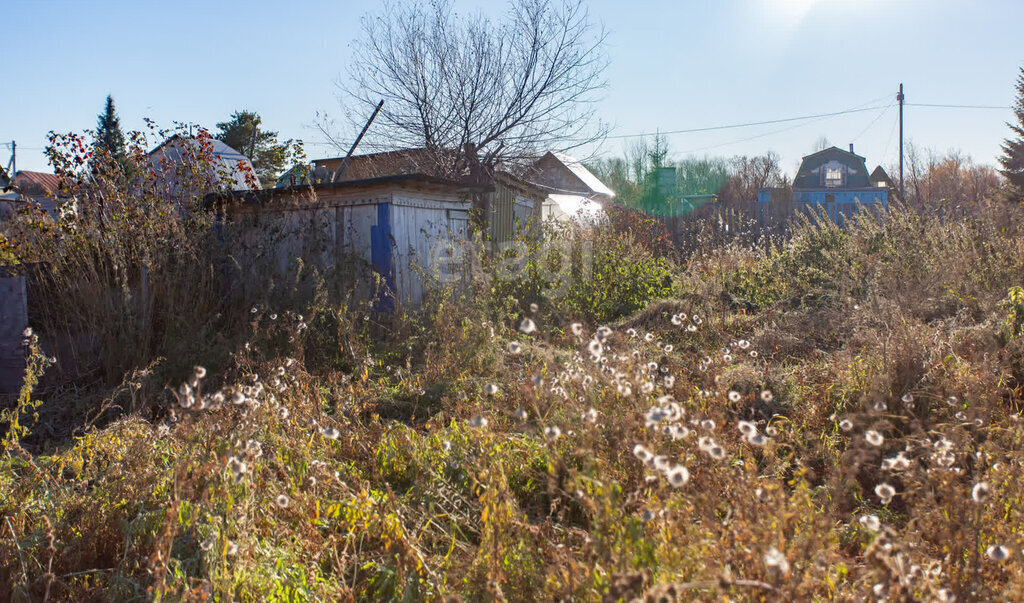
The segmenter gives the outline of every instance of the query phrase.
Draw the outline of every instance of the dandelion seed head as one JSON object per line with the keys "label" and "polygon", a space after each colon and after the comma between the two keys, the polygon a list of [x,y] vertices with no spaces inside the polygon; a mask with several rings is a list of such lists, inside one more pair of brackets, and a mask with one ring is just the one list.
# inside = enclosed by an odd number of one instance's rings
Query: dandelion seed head
{"label": "dandelion seed head", "polygon": [[603,345],[596,339],[592,339],[588,344],[587,348],[592,357],[596,357],[600,358],[603,351]]}
{"label": "dandelion seed head", "polygon": [[895,488],[886,483],[881,483],[875,486],[874,491],[884,505],[888,505],[896,493]]}
{"label": "dandelion seed head", "polygon": [[773,394],[770,390],[766,389],[760,393],[760,397],[763,402],[768,403],[772,402],[774,398]]}
{"label": "dandelion seed head", "polygon": [[671,323],[676,326],[680,326],[682,324],[682,320],[678,314],[671,316]]}
{"label": "dandelion seed head", "polygon": [[573,335],[577,337],[582,337],[583,333],[583,326],[580,322],[575,322],[570,325],[570,330]]}
{"label": "dandelion seed head", "polygon": [[290,505],[290,500],[288,496],[284,494],[279,494],[276,499],[276,503],[279,508],[286,508]]}
{"label": "dandelion seed head", "polygon": [[205,377],[207,373],[206,367],[196,365],[194,368],[194,374],[196,378],[201,379]]}
{"label": "dandelion seed head", "polygon": [[225,551],[226,555],[231,556],[235,555],[238,550],[238,545],[232,541],[228,541]]}
{"label": "dandelion seed head", "polygon": [[790,569],[789,564],[784,554],[776,548],[772,546],[764,556],[764,562],[767,567],[776,569],[783,574],[788,574]]}
{"label": "dandelion seed head", "polygon": [[654,456],[647,448],[640,444],[636,444],[633,448],[633,453],[635,457],[643,463],[647,463]]}
{"label": "dandelion seed head", "polygon": [[247,472],[248,468],[246,462],[236,456],[231,456],[228,460],[228,466],[234,475],[239,478]]}
{"label": "dandelion seed head", "polygon": [[978,482],[973,487],[971,493],[972,501],[979,504],[986,502],[989,498],[990,494],[990,488],[987,482]]}
{"label": "dandelion seed head", "polygon": [[649,333],[646,333],[644,338],[646,342],[650,343],[654,341],[655,337],[653,333],[647,332]]}
{"label": "dandelion seed head", "polygon": [[508,350],[511,354],[516,355],[522,351],[522,347],[520,343],[516,341],[510,341],[508,344]]}
{"label": "dandelion seed head", "polygon": [[326,438],[332,440],[336,440],[340,436],[340,432],[338,429],[331,427],[327,427],[320,430],[321,435]]}
{"label": "dandelion seed head", "polygon": [[559,427],[555,426],[547,426],[544,430],[544,434],[547,439],[553,441],[557,440],[561,435],[561,431]]}
{"label": "dandelion seed head", "polygon": [[707,431],[712,431],[716,428],[716,424],[714,420],[710,419],[705,419],[701,421],[700,426],[704,429],[709,430]]}
{"label": "dandelion seed head", "polygon": [[875,532],[879,531],[881,527],[881,523],[877,515],[871,514],[860,516],[859,521],[860,524],[869,530]]}
{"label": "dandelion seed head", "polygon": [[1007,547],[1000,545],[994,545],[987,548],[986,553],[989,558],[995,561],[1004,561],[1010,557],[1010,551]]}
{"label": "dandelion seed head", "polygon": [[537,303],[532,303],[529,305],[529,309],[531,313],[537,313],[539,309],[539,307]]}
{"label": "dandelion seed head", "polygon": [[776,437],[778,434],[778,428],[774,425],[768,425],[765,429],[765,434],[771,437]]}
{"label": "dandelion seed head", "polygon": [[887,410],[887,406],[886,402],[880,400],[874,403],[873,408],[876,412],[883,412]]}
{"label": "dandelion seed head", "polygon": [[753,446],[759,447],[764,445],[769,441],[764,435],[755,432],[755,433],[746,434],[745,438],[748,443]]}
{"label": "dandelion seed head", "polygon": [[757,426],[753,423],[748,421],[740,420],[738,423],[738,428],[741,433],[746,436],[757,433]]}
{"label": "dandelion seed head", "polygon": [[884,438],[881,433],[877,431],[872,429],[865,432],[865,440],[871,445],[876,447],[881,446],[884,442]]}
{"label": "dandelion seed head", "polygon": [[672,425],[670,428],[670,435],[673,440],[678,440],[688,438],[690,431],[687,427],[683,426]]}
{"label": "dandelion seed head", "polygon": [[478,414],[471,419],[470,424],[475,427],[483,428],[487,427],[488,423],[488,419],[482,415]]}
{"label": "dandelion seed head", "polygon": [[530,334],[534,332],[537,328],[535,323],[532,319],[528,318],[524,318],[521,322],[519,326],[520,331],[526,334]]}
{"label": "dandelion seed head", "polygon": [[690,475],[688,469],[684,466],[680,465],[676,465],[667,472],[666,476],[671,486],[678,488],[683,486],[688,482]]}
{"label": "dandelion seed head", "polygon": [[732,390],[728,392],[728,397],[729,401],[734,402],[739,402],[742,396],[738,391]]}
{"label": "dandelion seed head", "polygon": [[492,396],[497,394],[499,390],[498,386],[493,383],[489,383],[484,387],[484,391],[486,395]]}
{"label": "dandelion seed head", "polygon": [[518,407],[514,413],[514,417],[519,421],[526,421],[528,417],[528,412],[524,409],[522,407]]}
{"label": "dandelion seed head", "polygon": [[847,432],[853,429],[853,423],[848,419],[844,419],[840,421],[839,426],[842,431]]}

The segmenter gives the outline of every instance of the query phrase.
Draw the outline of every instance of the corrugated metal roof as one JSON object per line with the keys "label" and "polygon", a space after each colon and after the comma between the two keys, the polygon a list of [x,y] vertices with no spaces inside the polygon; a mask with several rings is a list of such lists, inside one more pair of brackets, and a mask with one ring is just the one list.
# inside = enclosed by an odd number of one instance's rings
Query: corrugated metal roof
{"label": "corrugated metal roof", "polygon": [[552,152],[550,153],[564,165],[589,188],[593,193],[614,197],[615,193],[603,183],[577,159],[564,153]]}
{"label": "corrugated metal roof", "polygon": [[[208,141],[211,146],[211,153],[216,164],[214,172],[211,176],[215,185],[226,185],[233,190],[248,190],[253,188],[252,183],[258,190],[260,186],[250,161],[246,156],[217,139],[211,137]],[[160,157],[164,157],[167,161],[179,164],[183,162],[183,143],[194,147],[200,144],[199,140],[179,135],[175,135],[165,141],[155,149],[149,153],[150,160],[155,169],[159,168],[158,162]],[[247,173],[252,175],[252,182],[245,177]]]}
{"label": "corrugated metal roof", "polygon": [[37,194],[55,193],[59,192],[61,184],[60,177],[54,174],[30,171],[18,171],[13,180],[13,184],[24,194],[30,195]]}

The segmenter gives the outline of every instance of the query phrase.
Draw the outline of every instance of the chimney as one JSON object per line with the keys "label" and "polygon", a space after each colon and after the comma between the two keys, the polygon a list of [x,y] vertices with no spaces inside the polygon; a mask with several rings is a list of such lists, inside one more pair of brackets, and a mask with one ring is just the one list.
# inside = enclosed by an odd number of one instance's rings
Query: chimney
{"label": "chimney", "polygon": [[852,155],[854,152],[854,144],[851,142],[849,145],[849,151]]}

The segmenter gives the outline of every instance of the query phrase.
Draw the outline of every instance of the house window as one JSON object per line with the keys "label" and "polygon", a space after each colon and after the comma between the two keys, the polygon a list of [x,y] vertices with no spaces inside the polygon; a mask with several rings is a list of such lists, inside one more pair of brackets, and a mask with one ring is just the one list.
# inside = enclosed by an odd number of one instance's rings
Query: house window
{"label": "house window", "polygon": [[842,185],[842,170],[838,167],[833,168],[831,167],[826,168],[825,181],[825,187],[838,187]]}

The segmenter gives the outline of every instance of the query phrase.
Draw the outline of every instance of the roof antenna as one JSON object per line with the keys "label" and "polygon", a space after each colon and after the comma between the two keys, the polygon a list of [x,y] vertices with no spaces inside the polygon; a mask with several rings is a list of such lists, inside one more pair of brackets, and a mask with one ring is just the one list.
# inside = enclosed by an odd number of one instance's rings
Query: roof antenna
{"label": "roof antenna", "polygon": [[340,182],[347,168],[349,160],[357,146],[376,117],[384,104],[384,100],[381,99],[369,119],[364,126],[346,155],[333,175],[332,182]]}

